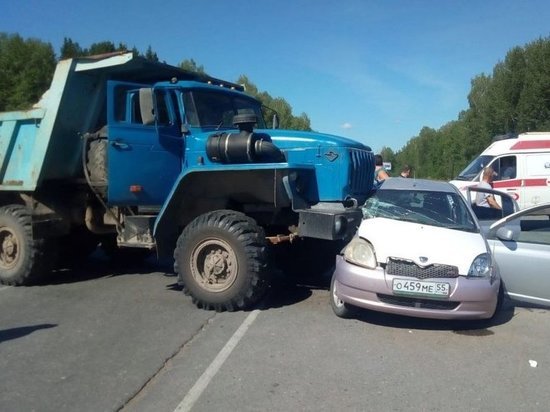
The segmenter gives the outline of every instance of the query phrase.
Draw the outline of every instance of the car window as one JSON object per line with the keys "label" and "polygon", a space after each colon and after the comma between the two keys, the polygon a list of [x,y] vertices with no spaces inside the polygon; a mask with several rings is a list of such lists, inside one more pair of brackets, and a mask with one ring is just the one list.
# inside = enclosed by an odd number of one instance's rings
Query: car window
{"label": "car window", "polygon": [[491,165],[496,175],[494,181],[516,179],[517,162],[515,154],[510,156],[504,156],[494,161]]}
{"label": "car window", "polygon": [[544,203],[528,209],[521,210],[496,222],[493,222],[490,226],[485,226],[487,229],[488,238],[495,239],[499,237],[498,232],[503,228],[512,230],[510,239],[508,234],[500,233],[505,236],[501,240],[506,240],[540,244],[550,246],[550,203]]}
{"label": "car window", "polygon": [[518,239],[519,242],[550,245],[550,220],[548,216],[527,215],[519,219],[520,231]]}
{"label": "car window", "polygon": [[448,228],[467,231],[476,231],[477,227],[474,218],[469,211],[464,200],[461,195],[453,193],[413,190],[387,190],[381,189],[368,199],[364,208],[364,218],[371,218],[380,217]]}

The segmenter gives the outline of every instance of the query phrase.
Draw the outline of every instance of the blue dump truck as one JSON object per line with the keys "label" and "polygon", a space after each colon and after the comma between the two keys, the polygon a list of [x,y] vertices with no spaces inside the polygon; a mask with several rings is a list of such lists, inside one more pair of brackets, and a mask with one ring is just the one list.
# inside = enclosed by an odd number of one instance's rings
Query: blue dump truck
{"label": "blue dump truck", "polygon": [[118,251],[156,252],[159,257],[173,257],[178,281],[199,307],[218,310],[240,310],[256,303],[267,289],[277,263],[297,264],[309,255],[312,264],[326,256],[326,245],[335,245],[353,236],[362,217],[360,209],[372,188],[374,164],[372,149],[358,142],[326,134],[278,129],[278,118],[237,85],[158,62],[148,61],[128,52],[59,61],[50,88],[30,110],[0,113],[0,282],[7,285],[28,285],[64,264],[81,260],[100,246],[110,253]]}

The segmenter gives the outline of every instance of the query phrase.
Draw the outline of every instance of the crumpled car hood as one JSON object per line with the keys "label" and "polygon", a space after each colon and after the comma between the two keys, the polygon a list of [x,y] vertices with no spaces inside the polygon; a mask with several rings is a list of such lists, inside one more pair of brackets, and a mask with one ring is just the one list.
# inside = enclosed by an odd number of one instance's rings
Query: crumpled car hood
{"label": "crumpled car hood", "polygon": [[367,240],[374,246],[378,263],[386,263],[388,257],[410,260],[423,267],[436,263],[457,266],[461,275],[467,275],[472,262],[478,255],[489,252],[486,242],[480,233],[474,233],[420,224],[383,218],[373,218],[363,220],[358,230],[358,235]]}

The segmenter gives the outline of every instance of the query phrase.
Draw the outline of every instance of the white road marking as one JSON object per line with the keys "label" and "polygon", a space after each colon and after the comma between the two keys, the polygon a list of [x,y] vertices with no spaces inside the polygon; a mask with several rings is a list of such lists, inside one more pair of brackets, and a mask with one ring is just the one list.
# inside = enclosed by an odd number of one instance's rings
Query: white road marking
{"label": "white road marking", "polygon": [[173,412],[189,412],[198,399],[237,345],[248,329],[254,321],[260,312],[260,310],[253,310],[247,317],[208,367]]}

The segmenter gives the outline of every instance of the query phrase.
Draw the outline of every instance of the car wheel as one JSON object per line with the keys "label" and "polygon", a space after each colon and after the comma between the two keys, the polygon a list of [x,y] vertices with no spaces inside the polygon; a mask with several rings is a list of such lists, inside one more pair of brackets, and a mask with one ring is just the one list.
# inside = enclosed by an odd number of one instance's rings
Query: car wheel
{"label": "car wheel", "polygon": [[334,312],[338,317],[343,318],[348,318],[352,317],[354,311],[352,306],[346,303],[339,298],[335,280],[335,276],[334,274],[331,281],[330,292],[330,300],[331,306]]}

